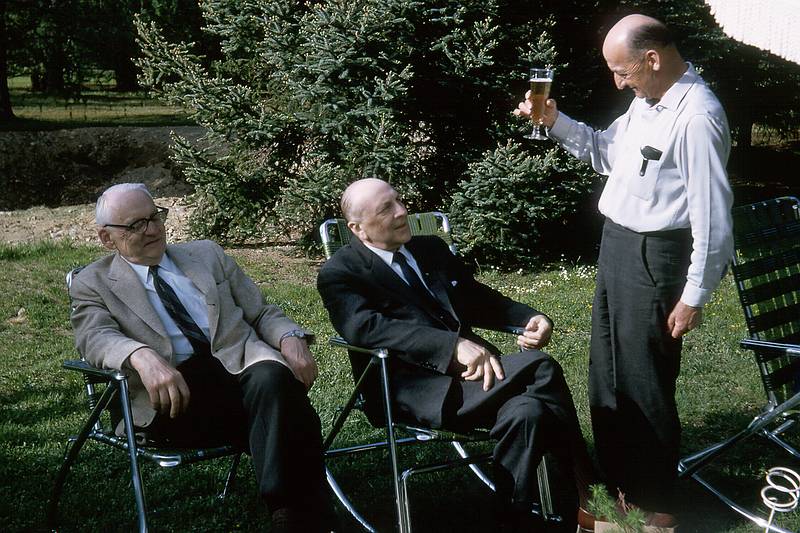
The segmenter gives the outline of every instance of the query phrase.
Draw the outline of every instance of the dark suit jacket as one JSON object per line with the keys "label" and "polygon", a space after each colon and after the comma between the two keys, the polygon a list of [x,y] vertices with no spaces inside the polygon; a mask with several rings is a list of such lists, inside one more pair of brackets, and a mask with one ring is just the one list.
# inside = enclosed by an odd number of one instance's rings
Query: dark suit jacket
{"label": "dark suit jacket", "polygon": [[[453,255],[443,241],[437,237],[414,237],[406,246],[417,262],[428,286],[459,323],[458,331],[449,329],[438,313],[420,297],[383,261],[354,237],[349,245],[342,248],[323,266],[318,276],[317,285],[334,327],[345,340],[354,345],[386,348],[390,350],[392,369],[392,392],[397,408],[434,427],[441,426],[442,407],[454,379],[447,372],[459,337],[467,338],[486,346],[499,356],[498,349],[472,332],[472,327],[491,329],[507,325],[525,326],[530,317],[541,313],[532,308],[504,296],[497,291],[477,281],[461,259]],[[356,374],[366,365],[365,357],[350,353]]]}

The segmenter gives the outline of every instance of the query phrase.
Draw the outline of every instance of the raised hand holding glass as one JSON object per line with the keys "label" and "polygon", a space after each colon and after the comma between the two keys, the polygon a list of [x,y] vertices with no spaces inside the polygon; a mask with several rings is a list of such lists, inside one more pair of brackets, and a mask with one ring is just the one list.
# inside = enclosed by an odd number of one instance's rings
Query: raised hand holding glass
{"label": "raised hand holding glass", "polygon": [[548,138],[542,131],[546,102],[549,97],[549,95],[554,73],[553,69],[543,68],[531,68],[529,72],[531,112],[530,118],[534,123],[533,131],[530,135],[526,135],[525,138],[536,140],[548,140]]}

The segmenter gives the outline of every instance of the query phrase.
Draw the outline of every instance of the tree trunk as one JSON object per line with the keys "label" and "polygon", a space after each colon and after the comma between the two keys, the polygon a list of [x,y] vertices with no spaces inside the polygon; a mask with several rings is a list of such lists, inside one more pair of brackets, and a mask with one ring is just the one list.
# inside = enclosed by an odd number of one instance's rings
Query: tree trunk
{"label": "tree trunk", "polygon": [[7,37],[5,13],[6,13],[6,0],[0,0],[0,122],[6,122],[14,118],[10,97],[8,85],[7,43]]}
{"label": "tree trunk", "polygon": [[114,69],[115,74],[116,90],[122,92],[131,92],[139,89],[136,68],[131,57],[119,57],[115,62]]}
{"label": "tree trunk", "polygon": [[43,89],[45,93],[59,95],[64,94],[66,85],[64,77],[65,73],[65,60],[63,51],[58,47],[53,47],[50,51],[50,55],[45,59],[43,83]]}

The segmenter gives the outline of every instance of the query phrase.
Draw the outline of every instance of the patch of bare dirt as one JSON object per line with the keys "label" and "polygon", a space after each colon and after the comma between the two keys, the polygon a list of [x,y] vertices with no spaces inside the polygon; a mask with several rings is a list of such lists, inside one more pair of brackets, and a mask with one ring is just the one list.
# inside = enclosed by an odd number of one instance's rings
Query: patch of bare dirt
{"label": "patch of bare dirt", "polygon": [[193,190],[169,158],[172,131],[192,142],[198,142],[204,130],[198,127],[119,127],[115,128],[81,128],[69,130],[38,132],[4,132],[0,139],[0,182],[5,182],[0,214],[0,242],[19,243],[48,239],[69,239],[82,242],[97,242],[94,220],[94,200],[109,185],[124,182],[144,182],[153,193],[157,204],[171,209],[167,226],[169,242],[176,242],[188,239],[188,221],[191,209],[185,197]]}
{"label": "patch of bare dirt", "polygon": [[[0,242],[11,243],[23,243],[51,239],[56,240],[69,239],[75,241],[89,243],[97,243],[98,239],[94,223],[94,203],[51,208],[42,206],[13,211],[0,211]],[[184,197],[161,197],[155,199],[156,204],[170,209],[169,216],[166,227],[169,242],[180,242],[189,238],[188,227],[188,220],[191,209]]]}

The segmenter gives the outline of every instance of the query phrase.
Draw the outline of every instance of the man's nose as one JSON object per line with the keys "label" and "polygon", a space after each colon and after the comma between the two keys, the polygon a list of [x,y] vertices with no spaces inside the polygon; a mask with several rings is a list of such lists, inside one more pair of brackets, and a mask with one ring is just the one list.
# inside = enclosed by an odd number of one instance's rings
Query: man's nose
{"label": "man's nose", "polygon": [[409,215],[407,210],[403,204],[398,204],[398,206],[395,213],[397,217],[405,216]]}
{"label": "man's nose", "polygon": [[626,80],[617,74],[614,74],[614,82],[617,89],[620,90],[624,89],[626,86]]}

